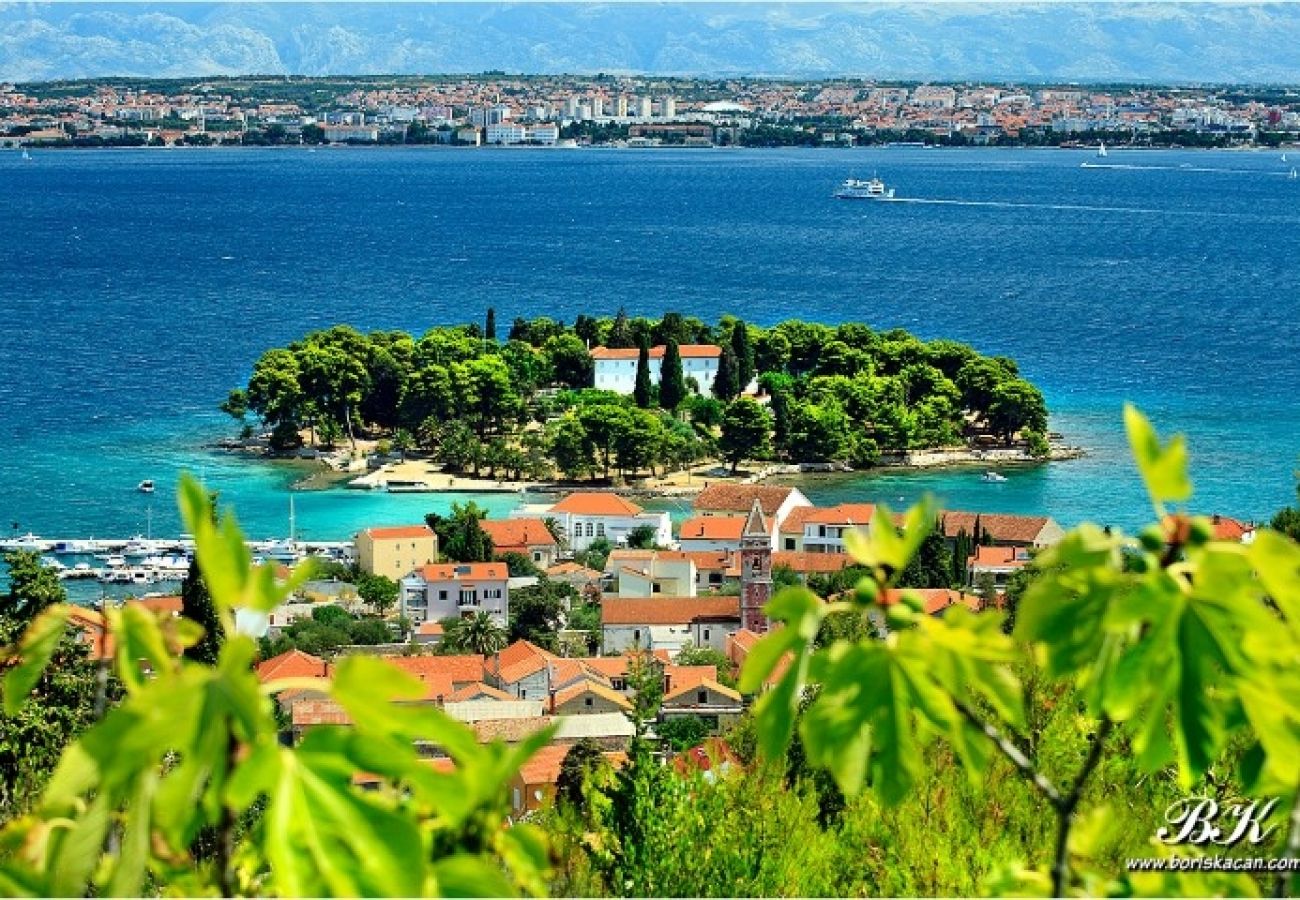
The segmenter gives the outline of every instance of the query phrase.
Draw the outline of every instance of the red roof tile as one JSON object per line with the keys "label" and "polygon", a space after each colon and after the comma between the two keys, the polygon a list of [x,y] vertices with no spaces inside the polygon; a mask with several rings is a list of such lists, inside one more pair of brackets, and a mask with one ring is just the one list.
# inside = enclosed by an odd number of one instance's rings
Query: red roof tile
{"label": "red roof tile", "polygon": [[425,539],[433,537],[433,531],[424,525],[381,527],[365,529],[364,533],[374,540]]}
{"label": "red roof tile", "polygon": [[644,510],[640,506],[614,493],[600,492],[577,492],[567,496],[552,507],[550,511],[591,516],[637,516]]}
{"label": "red roof tile", "polygon": [[[590,350],[591,357],[596,360],[636,360],[639,356],[639,348],[609,348],[602,346],[598,346]],[[678,347],[681,358],[720,358],[722,351],[720,346],[706,344],[698,345],[692,344],[682,344]],[[651,359],[662,359],[666,353],[666,346],[658,345],[650,348],[648,354]]]}
{"label": "red roof tile", "polygon": [[707,486],[694,500],[693,507],[696,511],[749,513],[755,498],[759,500],[763,514],[772,517],[796,488],[785,486],[722,483],[714,483]]}
{"label": "red roof tile", "polygon": [[495,551],[499,554],[509,552],[523,552],[534,546],[556,546],[556,542],[543,521],[535,518],[517,518],[519,519],[481,520],[480,526],[492,540]]}
{"label": "red roof tile", "polygon": [[805,574],[838,572],[854,563],[849,555],[841,553],[820,553],[789,551],[777,551],[772,554],[772,566],[785,566],[798,573]]}
{"label": "red roof tile", "polygon": [[739,541],[745,525],[745,516],[699,516],[687,520],[681,525],[679,537],[683,540]]}
{"label": "red roof tile", "polygon": [[601,603],[602,625],[667,625],[688,623],[698,619],[739,619],[739,599],[735,597],[714,598],[697,597],[606,598]]}
{"label": "red roof tile", "polygon": [[801,506],[791,510],[781,524],[779,533],[784,534],[801,535],[803,531],[803,526],[808,516],[817,511],[817,507]]}
{"label": "red roof tile", "polygon": [[284,678],[313,677],[329,677],[329,666],[324,660],[304,652],[295,648],[263,661],[256,666],[257,676],[263,683]]}
{"label": "red roof tile", "polygon": [[432,696],[450,696],[458,686],[484,681],[485,669],[484,657],[475,655],[437,656],[407,656],[389,655],[381,658],[415,676],[428,685]]}
{"label": "red roof tile", "polygon": [[1051,520],[1045,516],[1026,516],[1006,514],[947,511],[942,516],[942,526],[945,537],[954,538],[962,531],[973,538],[977,521],[981,532],[989,535],[993,541],[1012,543],[1032,543]]}
{"label": "red roof tile", "polygon": [[454,563],[425,565],[417,569],[416,573],[426,582],[490,580],[495,581],[508,579],[508,569],[505,563],[494,562],[492,563]]}
{"label": "red roof tile", "polygon": [[804,523],[838,525],[869,525],[876,507],[872,504],[854,504],[844,503],[832,507],[815,509],[803,518]]}
{"label": "red roof tile", "polygon": [[[1210,517],[1211,526],[1214,539],[1228,541],[1240,541],[1245,535],[1254,530],[1254,526],[1231,518],[1215,514]],[[1191,519],[1184,515],[1167,515],[1161,524],[1166,534],[1166,541],[1184,543],[1189,539]]]}

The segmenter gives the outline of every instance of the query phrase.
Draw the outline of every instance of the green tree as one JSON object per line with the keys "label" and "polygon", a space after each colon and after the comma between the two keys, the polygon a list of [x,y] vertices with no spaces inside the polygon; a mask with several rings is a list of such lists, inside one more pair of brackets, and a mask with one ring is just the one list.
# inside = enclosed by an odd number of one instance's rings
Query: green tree
{"label": "green tree", "polygon": [[507,645],[509,640],[506,629],[502,627],[490,613],[480,610],[471,616],[458,619],[445,633],[444,644],[450,648],[465,653],[487,656],[497,653]]}
{"label": "green tree", "polygon": [[916,554],[910,561],[898,578],[899,587],[924,588],[949,588],[961,585],[961,580],[954,581],[953,576],[955,567],[952,554],[937,522],[935,527],[929,531],[919,546]]}
{"label": "green tree", "polygon": [[47,608],[66,601],[66,593],[54,570],[46,567],[41,563],[39,554],[34,551],[5,551],[3,558],[7,571],[10,591],[0,599],[0,617],[16,624],[20,629]]}
{"label": "green tree", "polygon": [[719,445],[724,459],[731,463],[732,473],[736,472],[741,461],[758,457],[770,453],[771,416],[752,398],[743,397],[729,403],[724,417],[721,440]]}
{"label": "green tree", "polygon": [[593,445],[580,421],[572,416],[565,416],[548,426],[548,438],[549,452],[558,470],[568,479],[577,479],[592,473],[595,468]]}
{"label": "green tree", "polygon": [[484,337],[487,341],[496,343],[496,325],[495,310],[492,306],[487,309],[484,333]]}
{"label": "green tree", "polygon": [[723,347],[719,362],[718,369],[712,384],[712,394],[721,401],[727,402],[735,398],[740,394],[741,388],[736,357],[730,347]]}
{"label": "green tree", "polygon": [[525,640],[554,653],[558,648],[557,632],[564,624],[566,611],[576,598],[577,591],[567,583],[549,580],[543,576],[536,585],[512,590],[509,599],[509,641]]}
{"label": "green tree", "polygon": [[699,745],[709,736],[711,729],[704,719],[696,715],[685,715],[667,718],[657,726],[656,731],[662,742],[674,752],[681,753]]}
{"label": "green tree", "polygon": [[231,417],[242,426],[246,424],[247,415],[250,409],[247,391],[239,388],[230,391],[227,399],[220,404],[219,409]]}
{"label": "green tree", "polygon": [[591,738],[583,738],[573,744],[562,760],[555,790],[556,802],[581,812],[586,812],[585,786],[596,770],[606,763],[600,746]]}
{"label": "green tree", "polygon": [[434,513],[427,514],[425,518],[428,525],[438,536],[438,545],[443,556],[450,561],[463,563],[488,562],[494,558],[493,540],[481,526],[481,521],[487,517],[487,511],[472,501],[453,503],[450,517],[444,517]]}
{"label": "green tree", "polygon": [[673,413],[686,398],[687,392],[679,346],[675,341],[669,340],[665,345],[665,351],[661,366],[659,393],[659,403],[662,408]]}
{"label": "green tree", "polygon": [[1003,436],[1008,445],[1016,434],[1022,430],[1041,433],[1047,430],[1047,410],[1041,392],[1029,382],[1019,379],[1012,379],[996,386],[987,414],[990,427],[994,432]]}
{"label": "green tree", "polygon": [[185,651],[186,658],[206,665],[214,665],[220,654],[225,635],[221,620],[196,560],[192,562],[180,588],[181,616],[200,625],[203,630],[202,637]]}
{"label": "green tree", "polygon": [[295,430],[305,398],[300,381],[301,373],[297,358],[288,349],[272,349],[262,354],[254,365],[247,391],[247,405],[269,426],[287,425]]}
{"label": "green tree", "polygon": [[617,440],[634,428],[634,419],[629,409],[619,402],[586,404],[577,410],[577,417],[591,446],[597,454],[605,478],[609,477],[611,467],[616,457]]}
{"label": "green tree", "polygon": [[652,388],[649,371],[649,347],[647,342],[642,341],[639,346],[634,390],[633,395],[634,401],[637,406],[644,409],[650,406],[651,400]]}
{"label": "green tree", "polygon": [[731,349],[735,359],[738,388],[737,393],[744,391],[756,375],[755,361],[756,357],[748,326],[742,321],[738,320],[732,329]]}
{"label": "green tree", "polygon": [[686,644],[679,652],[675,661],[677,665],[688,666],[703,666],[710,665],[716,668],[718,682],[733,689],[736,685],[736,680],[732,670],[732,664],[729,658],[722,652],[710,647],[697,647],[691,644]]}
{"label": "green tree", "polygon": [[651,549],[655,548],[656,529],[648,524],[635,527],[627,535],[627,547],[634,549]]}
{"label": "green tree", "polygon": [[654,720],[658,715],[664,694],[664,664],[650,652],[635,647],[630,653],[627,678],[627,685],[633,693],[633,709],[630,715],[638,739],[644,735],[648,724]]}
{"label": "green tree", "polygon": [[586,346],[580,338],[571,334],[550,337],[543,346],[543,351],[549,360],[556,382],[563,386],[575,389],[581,389],[591,387],[593,381],[594,363]]}
{"label": "green tree", "polygon": [[400,587],[396,581],[384,575],[373,575],[362,573],[356,580],[357,594],[361,600],[382,614],[395,605],[398,599]]}
{"label": "green tree", "polygon": [[625,349],[634,347],[635,343],[625,309],[620,307],[612,325],[605,345],[612,349]]}

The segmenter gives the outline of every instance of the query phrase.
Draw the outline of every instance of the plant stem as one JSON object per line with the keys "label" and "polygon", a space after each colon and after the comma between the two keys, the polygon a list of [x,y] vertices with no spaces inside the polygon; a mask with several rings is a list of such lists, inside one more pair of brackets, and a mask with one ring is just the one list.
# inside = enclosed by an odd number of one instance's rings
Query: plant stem
{"label": "plant stem", "polygon": [[[234,847],[235,817],[229,805],[223,800],[217,830],[215,856],[214,860],[220,893],[222,897],[234,897],[236,885],[231,863]],[[228,738],[228,774],[234,770],[239,745],[233,733]]]}
{"label": "plant stem", "polygon": [[1040,772],[1036,768],[1023,752],[994,726],[984,720],[962,701],[955,701],[956,708],[967,720],[989,738],[1002,753],[1049,801],[1056,808],[1060,808],[1065,801],[1056,786]]}
{"label": "plant stem", "polygon": [[[1283,859],[1294,859],[1300,856],[1300,785],[1293,798],[1293,804],[1289,821],[1289,831]],[[1291,872],[1284,871],[1278,873],[1274,886],[1274,897],[1289,897],[1289,886],[1291,879]]]}
{"label": "plant stem", "polygon": [[1107,716],[1103,716],[1094,735],[1088,754],[1069,794],[1057,805],[1058,829],[1052,873],[1053,897],[1063,897],[1068,877],[1068,847],[1074,812],[1080,800],[1087,780],[1099,762],[1105,741],[1113,728],[1113,721]]}

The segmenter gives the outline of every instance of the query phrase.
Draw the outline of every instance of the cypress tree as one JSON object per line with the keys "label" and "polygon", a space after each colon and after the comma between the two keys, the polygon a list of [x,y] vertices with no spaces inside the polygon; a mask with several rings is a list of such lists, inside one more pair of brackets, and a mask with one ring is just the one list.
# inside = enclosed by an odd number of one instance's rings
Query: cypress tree
{"label": "cypress tree", "polygon": [[489,341],[496,342],[496,329],[495,312],[494,308],[489,307],[487,311],[484,333],[485,338]]}
{"label": "cypress tree", "polygon": [[202,626],[204,633],[199,642],[184,651],[184,656],[192,661],[215,666],[224,638],[224,633],[216,610],[195,559],[191,563],[180,590],[182,616]]}
{"label": "cypress tree", "polygon": [[737,379],[739,386],[739,392],[745,390],[755,375],[755,354],[748,328],[744,322],[738,320],[735,324],[732,333],[731,347],[736,358],[737,368]]}
{"label": "cypress tree", "polygon": [[641,340],[639,347],[635,383],[633,395],[634,401],[639,408],[648,408],[651,400],[651,383],[649,369],[649,349],[647,341]]}
{"label": "cypress tree", "polygon": [[719,362],[718,370],[712,386],[713,395],[722,401],[727,402],[737,397],[740,391],[738,380],[737,363],[735,355],[730,347],[724,347]]}
{"label": "cypress tree", "polygon": [[662,363],[659,398],[660,406],[669,412],[674,411],[685,400],[687,392],[678,343],[669,339],[666,345]]}
{"label": "cypress tree", "polygon": [[632,348],[635,344],[626,312],[624,308],[620,308],[611,328],[607,344],[610,349]]}

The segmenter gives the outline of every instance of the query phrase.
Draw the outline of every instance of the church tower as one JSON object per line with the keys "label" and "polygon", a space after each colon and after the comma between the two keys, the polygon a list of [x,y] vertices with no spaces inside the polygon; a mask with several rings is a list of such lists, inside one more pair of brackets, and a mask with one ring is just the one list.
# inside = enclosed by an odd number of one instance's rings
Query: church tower
{"label": "church tower", "polygon": [[741,594],[740,605],[741,627],[760,634],[768,632],[769,623],[763,609],[770,600],[773,592],[772,571],[772,538],[758,499],[756,497],[747,518],[741,537],[740,550],[741,574]]}

